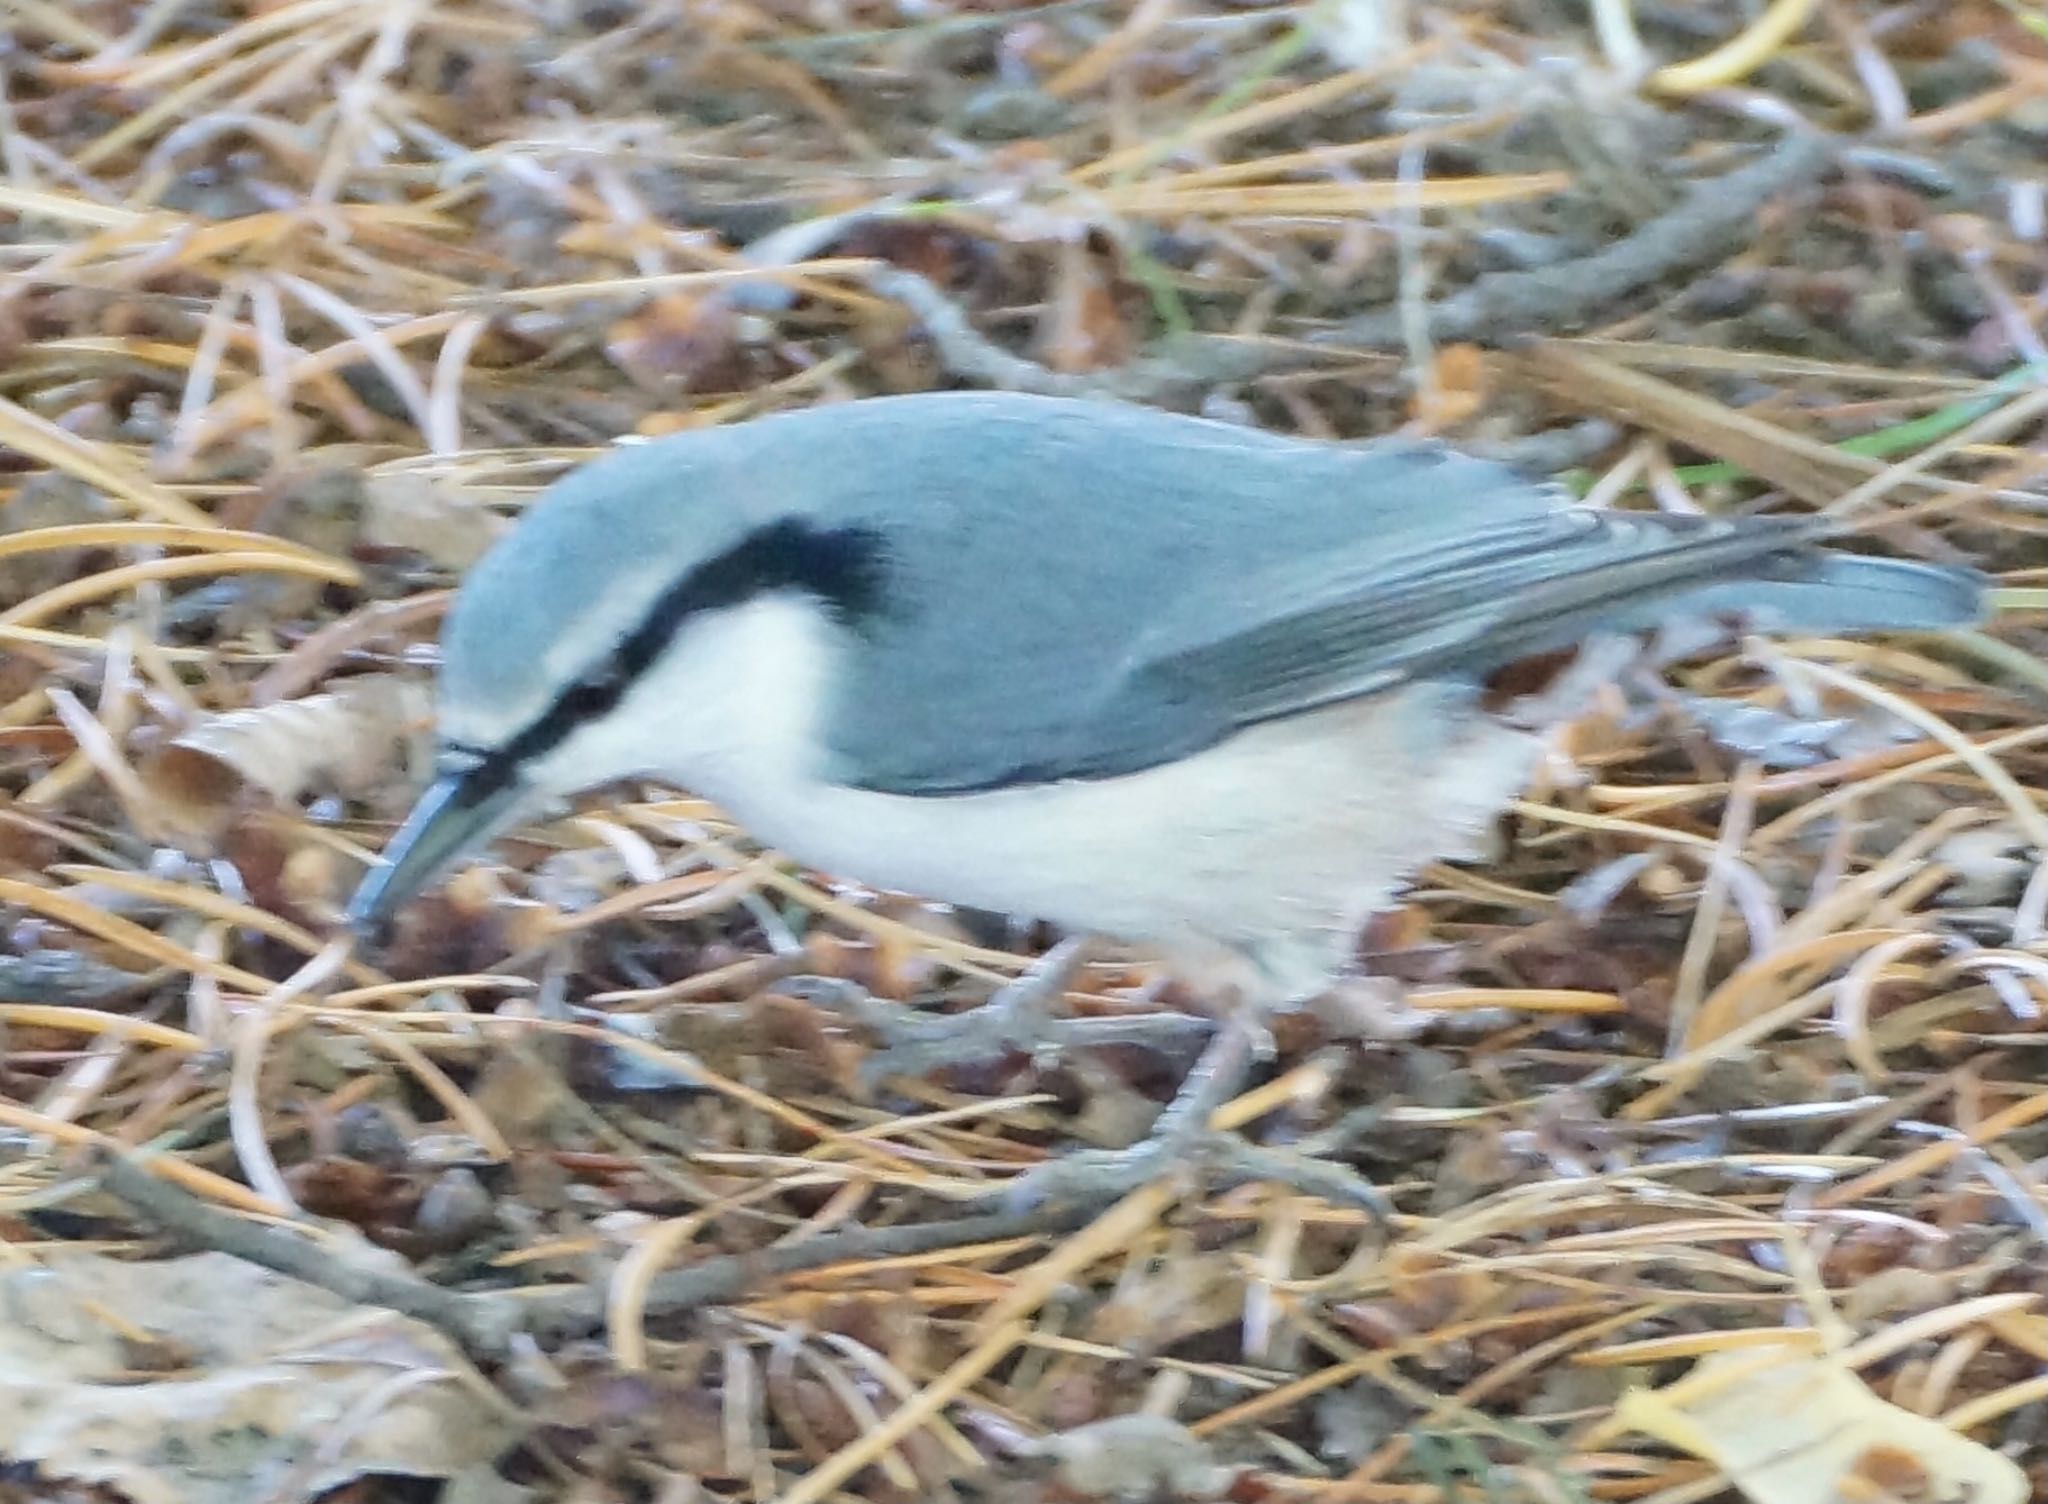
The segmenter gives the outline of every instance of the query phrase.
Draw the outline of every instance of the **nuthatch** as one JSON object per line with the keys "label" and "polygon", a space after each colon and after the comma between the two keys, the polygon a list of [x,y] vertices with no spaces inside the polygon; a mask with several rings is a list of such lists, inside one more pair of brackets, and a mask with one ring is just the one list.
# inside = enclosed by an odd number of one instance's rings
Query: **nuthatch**
{"label": "nuthatch", "polygon": [[620,449],[562,478],[463,583],[446,626],[439,688],[439,775],[354,899],[352,919],[371,928],[455,861],[555,800],[630,776],[667,780],[716,803],[767,844],[838,876],[1146,945],[1269,1008],[1325,990],[1349,961],[1360,925],[1422,864],[1465,850],[1532,774],[1544,726],[1501,714],[1486,687],[1503,668],[1581,647],[1695,628],[1828,633],[1952,629],[1983,618],[1988,583],[1972,571],[1832,551],[1816,522],[1595,510],[1497,464],[1430,443],[1325,444],[1120,404],[954,392],[872,399],[761,418]]}

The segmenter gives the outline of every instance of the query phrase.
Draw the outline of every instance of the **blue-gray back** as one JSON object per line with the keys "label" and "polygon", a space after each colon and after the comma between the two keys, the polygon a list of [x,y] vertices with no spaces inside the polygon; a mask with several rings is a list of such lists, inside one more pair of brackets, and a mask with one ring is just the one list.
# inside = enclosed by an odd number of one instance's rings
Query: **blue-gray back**
{"label": "blue-gray back", "polygon": [[[1008,395],[951,393],[860,401],[697,432],[622,451],[563,479],[470,583],[521,608],[454,613],[448,657],[514,719],[532,709],[536,679],[562,681],[646,615],[691,567],[744,556],[756,580],[831,568],[837,539],[865,546],[846,655],[826,724],[839,778],[877,790],[935,793],[1134,771],[1211,744],[1239,727],[1420,677],[1462,679],[1527,653],[1568,645],[1597,629],[1645,630],[1678,613],[1744,614],[1808,631],[1957,626],[1983,611],[1982,581],[1966,572],[1828,553],[1799,524],[1589,511],[1504,467],[1429,444],[1328,445],[1134,407]],[[761,541],[804,558],[762,561]],[[602,610],[592,610],[592,581],[605,581]]]}

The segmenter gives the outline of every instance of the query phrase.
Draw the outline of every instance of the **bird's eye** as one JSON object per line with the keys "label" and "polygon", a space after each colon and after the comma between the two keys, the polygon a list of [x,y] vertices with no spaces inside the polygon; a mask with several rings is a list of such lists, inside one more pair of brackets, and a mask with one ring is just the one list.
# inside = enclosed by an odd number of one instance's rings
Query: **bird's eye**
{"label": "bird's eye", "polygon": [[570,695],[578,706],[594,709],[607,707],[618,699],[626,685],[628,677],[622,664],[617,659],[611,659],[594,666],[582,676],[570,691]]}

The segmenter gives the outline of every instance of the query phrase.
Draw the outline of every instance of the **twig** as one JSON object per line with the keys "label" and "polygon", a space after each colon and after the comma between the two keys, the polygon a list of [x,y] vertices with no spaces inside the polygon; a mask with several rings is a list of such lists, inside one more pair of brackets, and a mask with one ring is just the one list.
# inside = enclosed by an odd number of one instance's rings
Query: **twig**
{"label": "twig", "polygon": [[10,1002],[78,1006],[103,1004],[143,992],[172,974],[167,970],[145,973],[132,972],[96,961],[73,950],[34,951],[22,956],[0,956],[0,997]]}
{"label": "twig", "polygon": [[[779,1277],[832,1264],[904,1257],[1035,1234],[1057,1234],[1086,1223],[1109,1195],[1035,1211],[1007,1210],[937,1222],[880,1228],[850,1227],[801,1242],[749,1253],[719,1256],[660,1276],[651,1283],[645,1305],[647,1316],[671,1314],[735,1299]],[[596,1330],[603,1322],[605,1290],[580,1285],[527,1297],[472,1297],[517,1302],[523,1331],[566,1336]]]}
{"label": "twig", "polygon": [[[350,1253],[315,1242],[295,1230],[253,1221],[219,1209],[151,1172],[142,1158],[108,1152],[100,1161],[99,1186],[171,1234],[195,1244],[304,1281],[351,1301],[398,1311],[435,1327],[480,1361],[503,1358],[514,1336],[523,1332],[565,1337],[597,1330],[605,1318],[605,1290],[584,1285],[529,1291],[450,1291],[414,1276],[379,1268]],[[654,1279],[644,1306],[647,1316],[667,1315],[737,1298],[775,1278],[836,1263],[905,1257],[1032,1234],[1055,1234],[1082,1224],[1108,1196],[1072,1197],[1057,1208],[1003,1211],[936,1222],[875,1229],[855,1227],[752,1253],[718,1256]]]}
{"label": "twig", "polygon": [[[1579,260],[1528,270],[1507,271],[1481,277],[1460,292],[1426,307],[1427,332],[1434,341],[1488,341],[1558,331],[1613,312],[1617,301],[1683,272],[1710,267],[1752,240],[1756,215],[1763,205],[1782,191],[1818,176],[1833,158],[1837,145],[1819,131],[1789,133],[1772,153],[1746,166],[1695,186],[1681,203],[1612,244]],[[1405,337],[1400,309],[1386,307],[1309,336],[1313,342],[1374,349],[1400,349]]]}
{"label": "twig", "polygon": [[1273,365],[1270,351],[1224,341],[1162,342],[1159,354],[1141,356],[1121,366],[1093,372],[1061,373],[1001,348],[975,329],[967,313],[928,278],[898,267],[878,267],[864,274],[871,289],[904,305],[915,316],[950,373],[1003,390],[1058,397],[1151,400],[1200,384],[1248,379]]}
{"label": "twig", "polygon": [[899,1005],[883,1003],[863,993],[858,999],[810,997],[824,1006],[847,1009],[863,1024],[876,1029],[886,1045],[862,1063],[861,1076],[871,1084],[893,1076],[918,1077],[945,1066],[979,1063],[1013,1052],[1057,1057],[1078,1050],[1131,1046],[1150,1049],[1180,1060],[1191,1059],[1214,1029],[1214,1022],[1196,1015],[1167,1013],[1107,1017],[1047,1018],[1035,1025],[1026,1015],[1003,1010],[984,1020],[994,1004],[970,1013],[936,1018],[914,1014]]}
{"label": "twig", "polygon": [[[1790,131],[1772,153],[1746,166],[1697,185],[1680,204],[1615,243],[1576,261],[1482,276],[1453,296],[1416,308],[1383,307],[1307,337],[1312,346],[1395,350],[1418,332],[1432,342],[1497,343],[1572,329],[1613,311],[1618,301],[1678,275],[1716,264],[1749,242],[1759,209],[1779,192],[1817,177],[1835,156],[1838,144],[1823,132]],[[870,287],[913,312],[951,373],[1001,389],[1055,396],[1150,401],[1199,386],[1245,381],[1313,358],[1313,348],[1245,342],[1219,335],[1193,335],[1160,341],[1149,354],[1118,367],[1087,373],[1060,373],[999,347],[975,329],[966,312],[927,278],[899,267],[880,267],[865,273]]]}
{"label": "twig", "polygon": [[345,1250],[323,1245],[292,1229],[253,1221],[218,1208],[152,1172],[144,1158],[106,1151],[99,1159],[99,1187],[169,1232],[187,1241],[299,1279],[350,1301],[388,1308],[431,1324],[471,1351],[497,1346],[511,1329],[492,1330],[482,1298],[445,1290],[418,1278],[374,1266]]}
{"label": "twig", "polygon": [[1007,1208],[1053,1205],[1086,1206],[1114,1198],[1183,1166],[1222,1186],[1269,1180],[1339,1205],[1363,1206],[1384,1218],[1388,1204],[1375,1186],[1345,1167],[1293,1152],[1264,1148],[1209,1126],[1210,1118],[1242,1081],[1263,1030],[1240,1019],[1222,1027],[1197,1015],[1163,1014],[1116,1018],[1054,1019],[1047,1009],[1086,957],[1086,940],[1064,941],[979,1009],[934,1019],[874,998],[854,984],[801,977],[782,984],[816,1004],[847,1013],[882,1037],[886,1047],[864,1062],[862,1075],[869,1082],[1017,1052],[1030,1054],[1131,1043],[1178,1054],[1207,1039],[1175,1099],[1165,1108],[1147,1140],[1126,1149],[1081,1152],[1045,1163],[988,1193],[986,1203]]}
{"label": "twig", "polygon": [[1392,1206],[1379,1187],[1346,1166],[1297,1150],[1257,1146],[1228,1131],[1202,1129],[1169,1134],[1159,1133],[1125,1150],[1083,1150],[1046,1163],[987,1195],[992,1204],[1060,1211],[1113,1199],[1163,1176],[1180,1174],[1209,1188],[1224,1190],[1252,1184],[1278,1185],[1335,1206],[1363,1209],[1384,1225],[1392,1216]]}
{"label": "twig", "polygon": [[1211,1181],[1222,1188],[1258,1183],[1281,1185],[1339,1207],[1354,1207],[1371,1213],[1383,1226],[1392,1218],[1393,1208],[1385,1193],[1364,1176],[1342,1164],[1319,1157],[1300,1146],[1284,1149],[1252,1144],[1235,1134],[1211,1131],[1198,1140],[1201,1163]]}

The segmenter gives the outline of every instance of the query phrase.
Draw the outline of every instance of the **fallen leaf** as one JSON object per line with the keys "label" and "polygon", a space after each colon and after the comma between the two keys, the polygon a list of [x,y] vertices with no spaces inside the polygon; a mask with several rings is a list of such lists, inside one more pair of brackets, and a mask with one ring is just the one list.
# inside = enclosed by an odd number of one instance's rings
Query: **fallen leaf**
{"label": "fallen leaf", "polygon": [[737,317],[731,302],[723,297],[676,294],[654,300],[648,306],[614,324],[606,336],[605,351],[610,360],[636,382],[650,390],[668,395],[733,389],[743,385],[746,373],[739,342]]}
{"label": "fallen leaf", "polygon": [[1715,1355],[1663,1390],[1633,1390],[1616,1409],[1620,1422],[1720,1467],[1752,1504],[1883,1504],[1891,1498],[1968,1499],[1973,1504],[2020,1504],[2030,1496],[2026,1475],[2011,1460],[1932,1419],[1909,1412],[1879,1397],[1834,1357],[1789,1346],[1752,1348]]}
{"label": "fallen leaf", "polygon": [[372,471],[364,479],[364,509],[361,542],[368,547],[413,553],[444,569],[461,572],[476,563],[505,530],[508,525],[456,482],[409,468]]}
{"label": "fallen leaf", "polygon": [[1764,705],[1675,691],[1672,698],[1707,736],[1727,749],[1756,760],[1769,771],[1807,767],[1829,760],[1880,752],[1915,739],[1919,732],[1886,713],[1868,706],[1841,716],[1822,718],[1791,714]]}
{"label": "fallen leaf", "polygon": [[1206,1443],[1178,1422],[1165,1417],[1134,1412],[1041,1438],[1019,1449],[1018,1460],[1049,1462],[1063,1493],[1087,1499],[1152,1499],[1207,1500],[1223,1497],[1236,1477],[1236,1470],[1217,1462]]}
{"label": "fallen leaf", "polygon": [[[489,1498],[482,1470],[517,1437],[516,1421],[448,1340],[424,1324],[383,1311],[357,1307],[328,1292],[217,1252],[158,1262],[128,1262],[81,1252],[49,1255],[40,1268],[13,1268],[0,1307],[0,1461],[31,1467],[45,1480],[104,1485],[136,1504],[243,1504],[254,1498],[297,1504],[369,1476],[446,1479],[468,1474],[472,1498]],[[174,1375],[137,1381],[133,1332],[189,1364]]]}
{"label": "fallen leaf", "polygon": [[430,691],[418,681],[385,674],[346,679],[333,691],[212,716],[144,759],[139,772],[174,823],[192,832],[215,836],[225,829],[244,786],[253,786],[280,802],[291,803],[317,788],[354,796],[385,786],[431,715]]}

